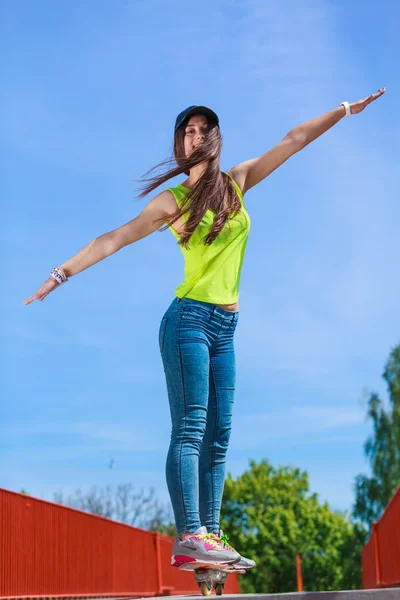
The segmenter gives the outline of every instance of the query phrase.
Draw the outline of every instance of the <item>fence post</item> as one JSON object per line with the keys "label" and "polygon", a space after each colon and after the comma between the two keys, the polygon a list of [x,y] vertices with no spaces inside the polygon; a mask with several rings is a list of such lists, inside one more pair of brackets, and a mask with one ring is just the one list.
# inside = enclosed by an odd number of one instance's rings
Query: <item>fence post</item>
{"label": "fence post", "polygon": [[375,571],[376,585],[379,586],[381,585],[381,575],[380,562],[379,543],[378,528],[378,524],[375,520],[372,524],[373,536],[374,557]]}
{"label": "fence post", "polygon": [[301,556],[298,552],[298,554],[296,554],[296,566],[297,586],[297,591],[299,592],[303,592],[303,582],[302,578],[301,561]]}
{"label": "fence post", "polygon": [[162,565],[161,561],[160,542],[160,536],[158,532],[156,532],[155,535],[156,557],[157,582],[158,589],[157,591],[157,595],[159,596],[163,595],[162,578]]}

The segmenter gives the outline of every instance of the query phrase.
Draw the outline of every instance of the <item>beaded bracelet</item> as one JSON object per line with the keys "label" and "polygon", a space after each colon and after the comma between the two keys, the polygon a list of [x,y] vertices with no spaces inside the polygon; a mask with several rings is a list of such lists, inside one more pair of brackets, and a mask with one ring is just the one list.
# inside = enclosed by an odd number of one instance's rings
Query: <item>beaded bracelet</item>
{"label": "beaded bracelet", "polygon": [[67,281],[67,276],[65,274],[64,270],[60,267],[55,267],[54,269],[61,277],[63,281],[63,282]]}
{"label": "beaded bracelet", "polygon": [[66,276],[64,270],[59,267],[54,267],[50,274],[60,285],[69,280]]}

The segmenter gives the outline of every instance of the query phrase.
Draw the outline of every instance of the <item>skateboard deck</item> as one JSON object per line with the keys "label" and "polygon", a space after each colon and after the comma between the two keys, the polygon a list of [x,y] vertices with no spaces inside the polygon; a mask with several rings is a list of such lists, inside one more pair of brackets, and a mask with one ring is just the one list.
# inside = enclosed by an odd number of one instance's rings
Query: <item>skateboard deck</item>
{"label": "skateboard deck", "polygon": [[190,562],[191,563],[186,563],[178,567],[180,570],[193,571],[195,579],[200,589],[203,596],[211,595],[213,589],[215,589],[216,595],[222,595],[225,582],[230,573],[246,573],[245,569],[236,568],[231,564],[220,563],[221,564]]}

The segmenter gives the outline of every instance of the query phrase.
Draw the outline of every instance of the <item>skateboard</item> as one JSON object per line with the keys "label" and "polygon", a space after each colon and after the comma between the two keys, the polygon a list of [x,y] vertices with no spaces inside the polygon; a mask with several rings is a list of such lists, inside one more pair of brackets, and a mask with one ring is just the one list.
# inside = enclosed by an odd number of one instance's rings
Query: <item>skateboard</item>
{"label": "skateboard", "polygon": [[225,582],[230,573],[246,573],[245,569],[234,568],[232,564],[216,564],[206,563],[202,564],[196,563],[186,563],[178,567],[180,570],[193,571],[195,579],[200,589],[203,596],[211,595],[213,587],[215,590],[216,595],[222,595]]}

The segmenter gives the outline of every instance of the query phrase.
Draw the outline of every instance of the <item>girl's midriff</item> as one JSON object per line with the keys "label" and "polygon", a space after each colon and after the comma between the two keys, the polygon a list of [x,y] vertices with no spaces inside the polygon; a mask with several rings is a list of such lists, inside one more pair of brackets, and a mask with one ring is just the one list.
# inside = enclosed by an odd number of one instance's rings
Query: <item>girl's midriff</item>
{"label": "girl's midriff", "polygon": [[234,312],[239,311],[239,302],[235,302],[237,303],[225,305],[221,304],[218,304],[216,305],[228,311]]}

